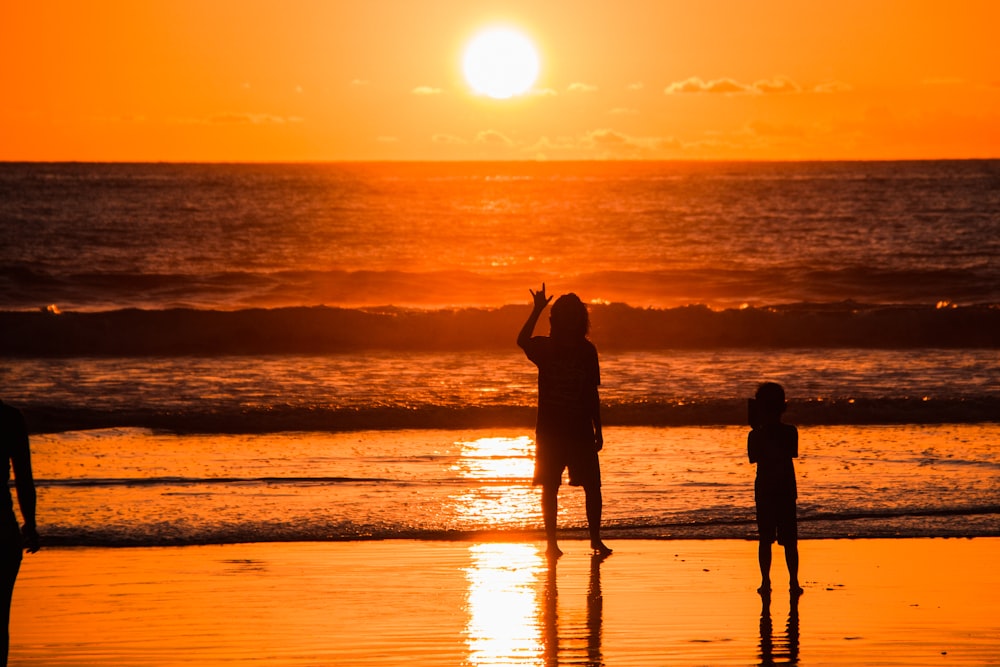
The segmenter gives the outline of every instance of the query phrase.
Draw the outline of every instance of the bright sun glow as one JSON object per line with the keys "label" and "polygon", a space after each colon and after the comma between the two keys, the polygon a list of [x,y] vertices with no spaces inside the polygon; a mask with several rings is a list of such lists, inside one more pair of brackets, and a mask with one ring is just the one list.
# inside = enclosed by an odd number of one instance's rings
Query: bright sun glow
{"label": "bright sun glow", "polygon": [[493,28],[480,33],[473,38],[466,50],[463,59],[463,70],[467,81],[474,90],[495,99],[505,99],[528,92],[539,74],[540,65],[537,52],[530,40],[518,31],[506,28]]}

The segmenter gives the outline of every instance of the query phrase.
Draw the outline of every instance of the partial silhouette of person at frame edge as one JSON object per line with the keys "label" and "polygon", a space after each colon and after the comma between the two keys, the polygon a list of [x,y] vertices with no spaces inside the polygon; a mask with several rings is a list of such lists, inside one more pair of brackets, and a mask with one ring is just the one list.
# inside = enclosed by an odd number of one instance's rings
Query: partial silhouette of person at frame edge
{"label": "partial silhouette of person at frame edge", "polygon": [[[35,554],[39,549],[39,538],[36,527],[36,494],[33,478],[28,435],[24,420],[20,412],[0,401],[0,443],[6,463],[3,490],[0,494],[0,556],[2,560],[2,577],[3,599],[0,603],[3,609],[2,648],[0,652],[0,665],[6,667],[9,647],[9,630],[10,610],[14,586],[19,571],[22,558],[22,549]],[[14,476],[18,502],[24,526],[19,528],[15,514],[9,484],[12,468]]]}
{"label": "partial silhouette of person at frame edge", "polygon": [[597,349],[588,338],[590,321],[586,305],[573,293],[562,295],[551,307],[549,336],[533,336],[534,329],[541,314],[553,298],[545,293],[544,282],[540,291],[529,290],[533,299],[533,309],[518,336],[517,343],[538,369],[538,407],[536,425],[536,451],[533,483],[542,486],[542,510],[547,542],[547,555],[555,558],[562,554],[557,543],[557,496],[564,469],[568,469],[570,486],[583,486],[591,548],[596,554],[607,555],[612,551],[601,541],[600,528],[602,509],[601,479],[598,452],[604,447],[598,388],[601,381]]}

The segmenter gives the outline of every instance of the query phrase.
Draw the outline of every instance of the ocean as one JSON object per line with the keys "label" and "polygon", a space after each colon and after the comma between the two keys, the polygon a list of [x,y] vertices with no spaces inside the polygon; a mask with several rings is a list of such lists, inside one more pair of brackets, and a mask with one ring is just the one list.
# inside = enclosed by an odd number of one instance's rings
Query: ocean
{"label": "ocean", "polygon": [[[757,163],[420,163],[261,165],[0,163],[0,398],[22,410],[31,426],[41,530],[50,545],[155,545],[297,540],[539,538],[538,490],[530,485],[536,375],[513,341],[530,308],[529,288],[578,293],[589,304],[601,365],[606,448],[602,455],[607,538],[753,537],[752,467],[745,461],[745,401],[763,379],[784,383],[791,402],[787,420],[800,425],[800,531],[806,537],[1000,536],[1000,163],[988,161]],[[560,522],[571,534],[583,528],[582,493],[564,490]]]}

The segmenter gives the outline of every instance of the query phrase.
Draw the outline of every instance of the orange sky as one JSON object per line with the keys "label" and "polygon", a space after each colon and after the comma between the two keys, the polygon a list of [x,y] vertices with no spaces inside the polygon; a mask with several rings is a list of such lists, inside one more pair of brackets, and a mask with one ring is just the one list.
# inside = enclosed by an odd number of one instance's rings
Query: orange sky
{"label": "orange sky", "polygon": [[[0,160],[287,161],[490,159],[867,159],[1000,157],[1000,50],[995,43],[1000,3],[992,0],[729,0],[512,1],[438,0],[86,0],[4,3],[0,15]],[[496,101],[473,94],[462,78],[461,53],[476,30],[497,23],[520,27],[537,45],[543,65],[531,95]]]}

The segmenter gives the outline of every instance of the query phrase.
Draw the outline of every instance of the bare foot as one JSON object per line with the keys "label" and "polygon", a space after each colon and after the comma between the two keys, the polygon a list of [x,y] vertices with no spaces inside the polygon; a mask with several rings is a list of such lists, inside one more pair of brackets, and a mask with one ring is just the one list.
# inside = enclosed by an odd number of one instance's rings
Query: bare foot
{"label": "bare foot", "polygon": [[605,545],[601,540],[591,541],[591,546],[592,550],[595,555],[599,555],[604,557],[608,556],[612,554],[613,550]]}

